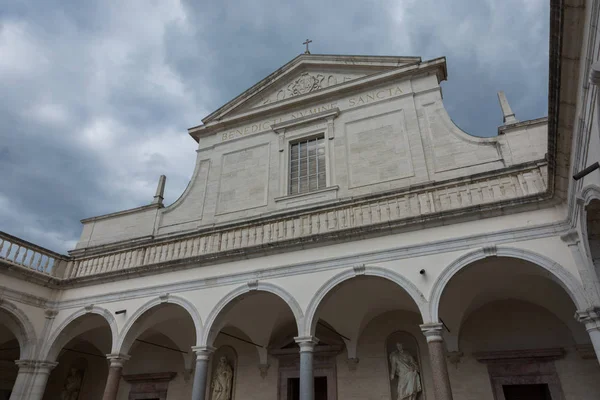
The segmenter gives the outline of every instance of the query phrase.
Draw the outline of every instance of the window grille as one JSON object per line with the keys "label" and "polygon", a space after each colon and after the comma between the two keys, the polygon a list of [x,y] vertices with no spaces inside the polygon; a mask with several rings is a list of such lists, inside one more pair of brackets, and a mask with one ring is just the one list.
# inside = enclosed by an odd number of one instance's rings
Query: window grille
{"label": "window grille", "polygon": [[324,188],[326,187],[325,153],[325,141],[323,136],[314,138],[293,143],[290,147],[290,174],[289,195],[305,193]]}

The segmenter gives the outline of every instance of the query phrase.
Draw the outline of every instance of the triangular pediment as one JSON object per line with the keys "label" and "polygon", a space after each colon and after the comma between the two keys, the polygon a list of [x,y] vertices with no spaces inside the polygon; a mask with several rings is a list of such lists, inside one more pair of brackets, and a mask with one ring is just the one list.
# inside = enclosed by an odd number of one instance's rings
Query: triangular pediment
{"label": "triangular pediment", "polygon": [[363,78],[367,76],[383,72],[420,62],[420,57],[361,56],[341,56],[304,54],[297,57],[205,118],[202,122],[206,124],[211,121],[257,109],[329,88]]}

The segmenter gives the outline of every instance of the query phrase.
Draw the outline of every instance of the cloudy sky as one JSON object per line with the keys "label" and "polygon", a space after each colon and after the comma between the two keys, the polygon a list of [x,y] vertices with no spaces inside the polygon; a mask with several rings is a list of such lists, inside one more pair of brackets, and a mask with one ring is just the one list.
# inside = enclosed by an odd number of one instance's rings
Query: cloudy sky
{"label": "cloudy sky", "polygon": [[495,92],[504,89],[519,120],[547,116],[547,100],[549,0],[410,0],[274,1],[231,0],[203,1],[151,0],[0,0],[0,230],[60,252],[73,248],[81,232],[80,219],[150,203],[160,174],[167,175],[166,203],[171,203],[182,193],[194,169],[195,144],[185,130],[200,123],[202,118],[303,51],[302,41],[312,38],[312,54],[356,54],[418,56],[428,59],[447,56],[449,81],[442,83],[445,104],[453,120],[464,130],[476,136],[493,136],[502,119]]}

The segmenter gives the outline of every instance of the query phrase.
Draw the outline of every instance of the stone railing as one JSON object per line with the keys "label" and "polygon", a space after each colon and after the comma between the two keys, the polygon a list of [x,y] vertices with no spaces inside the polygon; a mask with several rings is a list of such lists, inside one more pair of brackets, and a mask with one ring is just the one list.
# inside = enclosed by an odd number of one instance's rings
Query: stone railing
{"label": "stone railing", "polygon": [[0,263],[6,263],[11,266],[32,270],[47,275],[55,275],[57,271],[65,269],[69,261],[67,257],[51,251],[3,232],[0,232]]}
{"label": "stone railing", "polygon": [[328,234],[383,224],[391,224],[434,213],[499,202],[542,193],[546,191],[546,164],[492,176],[440,184],[394,194],[333,206],[319,210],[306,211],[278,218],[263,219],[252,223],[195,234],[184,237],[141,246],[131,249],[78,258],[68,265],[64,275],[65,278],[76,278],[196,257],[288,241],[296,242],[300,239],[318,235]]}

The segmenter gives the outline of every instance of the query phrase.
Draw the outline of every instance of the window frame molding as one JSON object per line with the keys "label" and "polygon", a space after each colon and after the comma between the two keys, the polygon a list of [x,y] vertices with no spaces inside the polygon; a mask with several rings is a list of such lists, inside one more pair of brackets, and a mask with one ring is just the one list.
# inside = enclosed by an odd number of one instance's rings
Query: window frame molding
{"label": "window frame molding", "polygon": [[[271,129],[278,135],[279,171],[280,175],[279,184],[279,195],[278,199],[282,199],[297,196],[304,196],[325,191],[335,186],[335,177],[333,172],[334,158],[334,148],[333,143],[329,143],[335,138],[334,120],[340,113],[339,108],[332,108],[332,109],[277,124],[271,126]],[[291,144],[299,141],[308,140],[319,136],[323,135],[325,143],[325,164],[326,186],[315,190],[302,193],[290,194],[290,152]]]}

